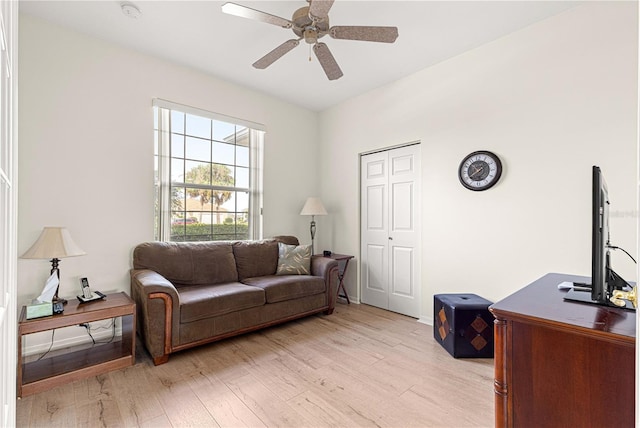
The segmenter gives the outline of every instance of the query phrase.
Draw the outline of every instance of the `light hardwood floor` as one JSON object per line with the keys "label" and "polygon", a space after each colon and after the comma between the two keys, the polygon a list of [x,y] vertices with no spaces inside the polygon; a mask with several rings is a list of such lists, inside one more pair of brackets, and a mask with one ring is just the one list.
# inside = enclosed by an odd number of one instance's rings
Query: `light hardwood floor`
{"label": "light hardwood floor", "polygon": [[190,426],[213,427],[412,427],[490,427],[494,422],[493,359],[454,359],[434,340],[432,328],[407,317],[368,306],[338,304],[335,314],[315,316],[172,355],[167,364],[155,367],[146,351],[138,348],[135,366],[63,386],[19,400],[17,406],[17,427],[183,427]]}

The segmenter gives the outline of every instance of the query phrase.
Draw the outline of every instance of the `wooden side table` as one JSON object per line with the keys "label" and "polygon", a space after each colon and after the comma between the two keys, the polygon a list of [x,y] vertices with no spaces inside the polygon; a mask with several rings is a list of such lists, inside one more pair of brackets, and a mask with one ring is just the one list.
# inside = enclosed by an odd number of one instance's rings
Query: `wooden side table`
{"label": "wooden side table", "polygon": [[[109,371],[135,365],[135,336],[136,316],[135,303],[125,292],[106,294],[106,299],[82,304],[75,300],[70,300],[64,308],[64,313],[36,319],[26,320],[26,307],[23,306],[19,319],[17,343],[18,352],[17,359],[17,396],[22,397],[50,389],[69,382],[95,376]],[[25,363],[22,354],[22,336],[29,334],[117,317],[122,317],[122,335],[120,340],[58,355],[40,360]]]}
{"label": "wooden side table", "polygon": [[[349,262],[355,256],[350,255],[337,254],[333,253],[329,256],[324,256],[338,261],[339,268],[338,273],[338,278],[339,282],[337,292],[338,297],[344,297],[349,305],[350,301],[348,295],[344,286],[343,280],[348,268]],[[340,296],[340,292],[341,288],[345,296]]]}

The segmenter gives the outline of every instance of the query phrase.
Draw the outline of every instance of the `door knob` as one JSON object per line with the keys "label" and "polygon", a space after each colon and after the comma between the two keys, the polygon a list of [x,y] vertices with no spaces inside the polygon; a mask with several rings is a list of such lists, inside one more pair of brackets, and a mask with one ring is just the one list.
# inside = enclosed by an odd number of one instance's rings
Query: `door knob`
{"label": "door knob", "polygon": [[393,238],[392,237],[388,237],[389,240],[393,240]]}

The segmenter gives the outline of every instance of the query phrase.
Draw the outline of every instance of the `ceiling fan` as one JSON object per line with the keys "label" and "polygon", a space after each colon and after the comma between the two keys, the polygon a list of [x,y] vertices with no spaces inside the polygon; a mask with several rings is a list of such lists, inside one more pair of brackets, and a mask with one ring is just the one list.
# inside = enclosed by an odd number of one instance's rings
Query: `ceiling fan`
{"label": "ceiling fan", "polygon": [[265,69],[294,48],[304,39],[306,43],[313,45],[313,50],[329,80],[336,80],[344,75],[326,44],[318,41],[327,34],[334,39],[356,40],[389,43],[394,43],[398,35],[398,27],[362,26],[336,26],[330,27],[328,14],[335,0],[307,0],[309,5],[296,10],[290,20],[247,7],[233,3],[226,3],[222,5],[222,12],[275,25],[288,29],[292,29],[297,37],[286,41],[255,62],[252,66],[258,69]]}

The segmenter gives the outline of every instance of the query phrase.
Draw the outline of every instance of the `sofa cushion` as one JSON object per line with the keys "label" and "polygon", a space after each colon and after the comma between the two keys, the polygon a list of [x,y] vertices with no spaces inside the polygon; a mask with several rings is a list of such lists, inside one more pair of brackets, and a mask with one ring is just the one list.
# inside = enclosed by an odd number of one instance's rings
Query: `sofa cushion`
{"label": "sofa cushion", "polygon": [[265,292],[261,289],[235,282],[233,283],[182,287],[179,292],[180,306],[180,322],[186,323],[217,316],[258,306],[265,305]]}
{"label": "sofa cushion", "polygon": [[133,260],[133,269],[149,269],[157,272],[177,286],[201,284],[213,284],[235,282],[238,278],[232,246],[230,242],[148,242],[139,245],[134,249]]}
{"label": "sofa cushion", "polygon": [[238,280],[241,281],[246,278],[274,275],[276,271],[278,258],[278,243],[274,240],[263,240],[261,241],[238,241],[233,243],[233,253],[235,257],[236,269],[237,267]]}
{"label": "sofa cushion", "polygon": [[324,278],[315,276],[297,275],[285,275],[281,276],[266,276],[243,279],[243,283],[264,290],[267,303],[274,303],[322,293],[326,290]]}
{"label": "sofa cushion", "polygon": [[311,245],[287,245],[280,242],[278,243],[279,251],[279,255],[276,275],[310,275],[311,249]]}

